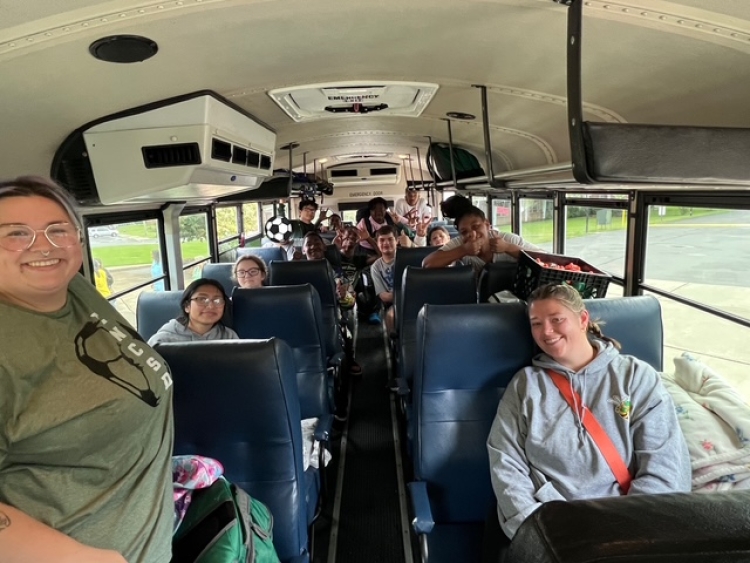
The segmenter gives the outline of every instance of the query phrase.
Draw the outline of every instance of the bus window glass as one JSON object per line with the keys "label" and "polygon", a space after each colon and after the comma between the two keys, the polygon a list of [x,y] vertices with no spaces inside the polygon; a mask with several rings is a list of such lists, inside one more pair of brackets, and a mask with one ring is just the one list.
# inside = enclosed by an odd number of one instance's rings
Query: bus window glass
{"label": "bus window glass", "polygon": [[661,303],[664,330],[664,372],[673,374],[675,370],[674,359],[687,352],[717,373],[735,389],[746,402],[750,403],[750,379],[748,375],[748,365],[750,365],[750,328],[745,327],[662,296],[654,295]]}
{"label": "bus window glass", "polygon": [[164,291],[164,280],[158,279],[163,274],[158,225],[155,219],[104,226],[88,227],[89,247],[94,267],[93,280],[100,293],[109,299],[122,315],[135,326],[135,314],[138,295],[143,291]]}
{"label": "bus window glass", "polygon": [[496,230],[506,232],[511,232],[511,203],[510,199],[496,199],[492,198],[492,212],[490,217],[488,218]]}
{"label": "bus window glass", "polygon": [[217,234],[219,242],[221,242],[229,238],[238,236],[239,232],[238,217],[238,208],[233,206],[234,207],[221,207],[216,209],[217,229]]}
{"label": "bus window glass", "polygon": [[553,204],[552,200],[540,199],[522,198],[520,201],[520,208],[521,218],[520,235],[527,241],[538,246],[546,251],[551,252],[553,248]]}
{"label": "bus window glass", "polygon": [[[266,203],[261,206],[261,219],[262,223],[261,228],[263,230],[265,222],[269,220],[269,219],[275,215],[274,210],[275,206],[270,203]],[[264,237],[266,233],[262,233]],[[289,217],[289,214],[286,215]]]}
{"label": "bus window glass", "polygon": [[244,224],[242,229],[246,237],[249,237],[260,233],[259,216],[259,204],[255,202],[251,203],[246,203],[242,205],[243,217]]}
{"label": "bus window glass", "polygon": [[198,260],[210,258],[210,254],[208,238],[207,217],[207,213],[195,213],[179,217],[182,259],[183,264],[189,264]]}
{"label": "bus window glass", "polygon": [[196,280],[202,277],[202,272],[204,265],[210,262],[210,259],[206,258],[198,262],[188,265],[184,268],[183,272],[183,276],[185,287],[186,287],[195,280]]}
{"label": "bus window glass", "polygon": [[487,205],[487,197],[481,196],[472,196],[471,199],[472,205],[473,205],[483,211],[488,221],[492,222],[493,218],[488,212]]}
{"label": "bus window glass", "polygon": [[661,290],[732,314],[750,320],[750,210],[731,210],[694,208],[671,206],[650,206],[646,253],[644,283]]}
{"label": "bus window glass", "polygon": [[346,223],[351,223],[352,225],[356,225],[357,223],[356,219],[357,211],[355,210],[347,210],[343,212],[342,216],[342,220]]}
{"label": "bus window glass", "polygon": [[239,237],[238,208],[234,206],[232,207],[222,207],[216,209],[217,232],[219,244],[219,254],[218,261],[233,261],[234,257],[232,253],[239,245]]}
{"label": "bus window glass", "polygon": [[624,277],[625,252],[627,237],[627,216],[625,211],[604,208],[567,206],[567,216],[565,250],[565,255],[577,257],[606,272],[620,277]]}

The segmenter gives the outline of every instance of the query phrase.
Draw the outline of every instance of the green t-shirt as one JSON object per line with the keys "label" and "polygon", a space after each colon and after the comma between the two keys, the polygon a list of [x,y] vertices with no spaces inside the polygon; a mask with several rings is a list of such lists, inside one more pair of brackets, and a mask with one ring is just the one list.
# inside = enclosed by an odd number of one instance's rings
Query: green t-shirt
{"label": "green t-shirt", "polygon": [[38,313],[0,302],[0,500],[89,546],[120,551],[129,563],[162,563],[170,561],[173,518],[171,459],[173,441],[172,380],[165,363],[86,280],[78,275],[70,282],[67,304],[55,313]]}

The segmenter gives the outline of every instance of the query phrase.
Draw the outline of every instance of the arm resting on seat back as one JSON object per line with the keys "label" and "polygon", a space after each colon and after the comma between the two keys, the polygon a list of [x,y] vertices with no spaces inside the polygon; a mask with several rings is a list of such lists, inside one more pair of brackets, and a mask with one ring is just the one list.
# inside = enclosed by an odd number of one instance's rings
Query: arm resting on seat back
{"label": "arm resting on seat back", "polygon": [[10,506],[0,503],[0,562],[9,563],[126,563],[125,559],[117,552],[99,549],[84,545],[66,535],[51,528]]}
{"label": "arm resting on seat back", "polygon": [[441,268],[446,267],[463,258],[467,255],[466,251],[462,245],[448,250],[439,249],[427,255],[423,260],[423,267],[428,268]]}
{"label": "arm resting on seat back", "polygon": [[418,481],[409,483],[408,487],[413,510],[415,515],[412,525],[417,534],[429,534],[432,530],[435,524],[431,511],[429,499],[427,492],[427,486],[425,482]]}

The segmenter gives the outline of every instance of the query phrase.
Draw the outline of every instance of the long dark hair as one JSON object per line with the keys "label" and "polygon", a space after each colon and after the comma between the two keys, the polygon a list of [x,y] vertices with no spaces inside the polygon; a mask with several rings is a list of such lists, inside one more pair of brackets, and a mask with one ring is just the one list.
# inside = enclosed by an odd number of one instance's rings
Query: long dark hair
{"label": "long dark hair", "polygon": [[[224,300],[225,304],[224,312],[226,312],[226,304],[229,300],[222,284],[217,280],[209,278],[200,278],[195,280],[186,287],[182,295],[180,302],[180,316],[177,317],[177,321],[181,323],[183,326],[187,326],[189,322],[189,318],[184,309],[188,307],[193,296],[200,287],[208,285],[214,287],[219,290]],[[222,320],[219,320],[217,324],[223,324]]]}

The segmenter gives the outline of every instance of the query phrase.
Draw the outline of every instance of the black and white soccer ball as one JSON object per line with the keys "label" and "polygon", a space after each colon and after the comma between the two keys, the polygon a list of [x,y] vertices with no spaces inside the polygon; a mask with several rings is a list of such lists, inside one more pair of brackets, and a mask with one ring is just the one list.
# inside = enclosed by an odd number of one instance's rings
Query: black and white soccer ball
{"label": "black and white soccer ball", "polygon": [[273,242],[281,243],[286,242],[291,239],[293,232],[293,226],[291,222],[288,218],[281,216],[273,216],[265,224],[264,228],[266,237]]}

